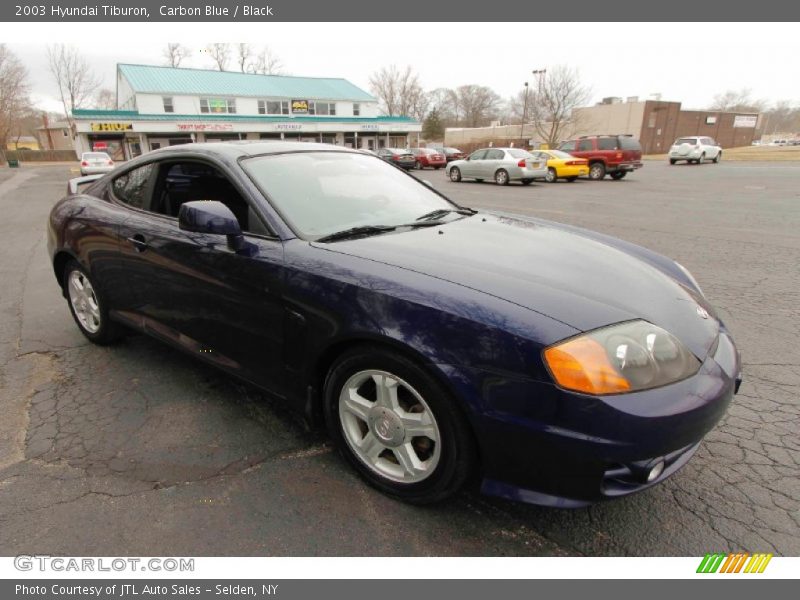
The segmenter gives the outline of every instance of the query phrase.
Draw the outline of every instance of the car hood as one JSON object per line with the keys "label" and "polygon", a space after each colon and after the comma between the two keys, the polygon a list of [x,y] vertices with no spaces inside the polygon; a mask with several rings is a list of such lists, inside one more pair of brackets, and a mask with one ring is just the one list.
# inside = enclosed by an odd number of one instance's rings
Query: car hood
{"label": "car hood", "polygon": [[632,319],[644,319],[676,335],[697,357],[704,358],[718,334],[719,325],[711,308],[700,295],[688,289],[652,265],[616,247],[546,223],[507,216],[482,213],[439,226],[319,245],[329,250],[410,270],[486,293],[558,320],[578,330],[585,331]]}

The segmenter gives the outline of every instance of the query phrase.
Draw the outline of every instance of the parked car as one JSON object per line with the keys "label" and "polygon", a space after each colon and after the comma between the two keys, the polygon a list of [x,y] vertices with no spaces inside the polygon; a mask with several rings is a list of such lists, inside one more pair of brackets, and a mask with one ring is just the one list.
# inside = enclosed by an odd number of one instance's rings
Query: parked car
{"label": "parked car", "polygon": [[642,153],[641,145],[637,139],[629,135],[597,135],[593,136],[585,136],[564,142],[557,149],[579,158],[587,158],[589,165],[589,178],[595,180],[601,180],[607,175],[616,180],[622,179],[629,173],[643,166],[641,161]]}
{"label": "parked car", "polygon": [[415,168],[416,164],[416,160],[414,154],[408,149],[383,148],[376,151],[378,157],[407,170]]}
{"label": "parked car", "polygon": [[708,160],[717,163],[722,159],[722,149],[716,141],[709,137],[698,136],[700,137],[691,136],[677,139],[670,148],[669,153],[669,164],[674,165],[679,161],[686,161],[687,164],[694,163],[699,164]]}
{"label": "parked car", "polygon": [[445,155],[437,150],[430,148],[411,148],[410,151],[415,156],[415,169],[423,169],[427,167],[433,168],[437,170],[443,168],[447,163]]}
{"label": "parked car", "polygon": [[499,185],[506,185],[511,181],[519,181],[524,185],[528,185],[538,178],[543,178],[548,174],[545,160],[537,158],[527,151],[516,148],[486,148],[477,150],[464,160],[458,160],[448,164],[445,171],[452,182],[459,182],[463,179],[473,179],[479,182],[486,180],[493,180]]}
{"label": "parked car", "polygon": [[114,162],[108,154],[104,152],[85,152],[81,154],[80,167],[80,171],[82,175],[86,175],[101,174],[110,172],[115,166]]}
{"label": "parked car", "polygon": [[783,139],[778,139],[771,141],[768,146],[786,146],[787,144],[787,140]]}
{"label": "parked car", "polygon": [[476,211],[456,204],[412,176],[360,151],[323,144],[273,142],[244,144],[204,143],[162,148],[132,160],[54,205],[45,230],[53,272],[79,330],[94,344],[111,344],[127,327],[149,335],[266,390],[314,423],[325,424],[338,451],[367,482],[389,494],[413,503],[437,502],[455,493],[476,473],[486,494],[555,506],[573,507],[633,493],[663,481],[687,463],[708,431],[720,420],[739,385],[741,360],[729,333],[688,271],[668,258],[613,237],[531,217]]}
{"label": "parked car", "polygon": [[433,149],[437,150],[440,153],[444,154],[447,162],[451,162],[455,160],[460,160],[466,158],[467,155],[459,149],[451,147],[434,147]]}
{"label": "parked car", "polygon": [[577,158],[565,152],[558,150],[545,150],[541,151],[532,151],[533,156],[537,156],[546,162],[547,172],[544,179],[549,183],[554,183],[559,179],[564,179],[570,182],[574,182],[579,176],[587,176],[589,172],[588,159]]}

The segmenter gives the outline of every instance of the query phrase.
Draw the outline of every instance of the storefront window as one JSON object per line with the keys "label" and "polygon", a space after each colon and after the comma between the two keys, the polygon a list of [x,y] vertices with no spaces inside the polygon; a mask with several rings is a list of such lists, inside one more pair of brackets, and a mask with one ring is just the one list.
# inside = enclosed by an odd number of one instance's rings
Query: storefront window
{"label": "storefront window", "polygon": [[163,100],[163,104],[164,112],[167,113],[174,113],[173,98],[171,97],[163,97],[162,100]]}
{"label": "storefront window", "polygon": [[335,103],[321,102],[316,102],[312,103],[309,103],[309,113],[319,115],[336,115],[336,107]]}
{"label": "storefront window", "polygon": [[353,116],[360,116],[360,104],[358,103],[354,103],[353,106]]}
{"label": "storefront window", "polygon": [[259,100],[258,103],[258,110],[259,114],[276,115],[289,115],[289,101],[281,101]]}

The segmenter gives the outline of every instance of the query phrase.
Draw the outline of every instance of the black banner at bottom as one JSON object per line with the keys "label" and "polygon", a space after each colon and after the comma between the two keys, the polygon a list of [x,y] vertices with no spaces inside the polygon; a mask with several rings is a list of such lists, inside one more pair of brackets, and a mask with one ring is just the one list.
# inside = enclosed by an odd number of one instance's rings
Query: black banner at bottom
{"label": "black banner at bottom", "polygon": [[418,600],[483,600],[551,598],[602,598],[606,596],[674,600],[681,597],[696,597],[700,594],[725,594],[726,600],[751,599],[755,593],[780,594],[796,586],[796,581],[767,579],[751,580],[710,578],[690,580],[417,580],[410,579],[339,580],[177,580],[155,579],[151,580],[75,579],[3,580],[0,584],[0,597],[4,600],[40,599],[53,600],[109,600],[113,599],[146,600],[166,599],[175,600],[245,599],[250,598],[269,600],[276,598],[283,600],[341,599]]}

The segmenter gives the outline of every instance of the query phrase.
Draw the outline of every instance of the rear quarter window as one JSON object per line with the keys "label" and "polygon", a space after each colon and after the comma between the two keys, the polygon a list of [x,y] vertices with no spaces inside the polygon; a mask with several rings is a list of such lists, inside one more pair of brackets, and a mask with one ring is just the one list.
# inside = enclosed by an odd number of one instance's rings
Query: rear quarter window
{"label": "rear quarter window", "polygon": [[619,139],[619,145],[620,149],[624,150],[641,151],[641,145],[639,141],[635,138],[626,136],[621,136]]}
{"label": "rear quarter window", "polygon": [[611,138],[608,137],[604,138],[598,138],[598,150],[614,150],[618,149],[618,142],[616,138]]}
{"label": "rear quarter window", "polygon": [[154,165],[151,163],[132,170],[116,178],[112,182],[112,191],[117,199],[130,206],[137,208],[144,208],[146,200],[150,180]]}

